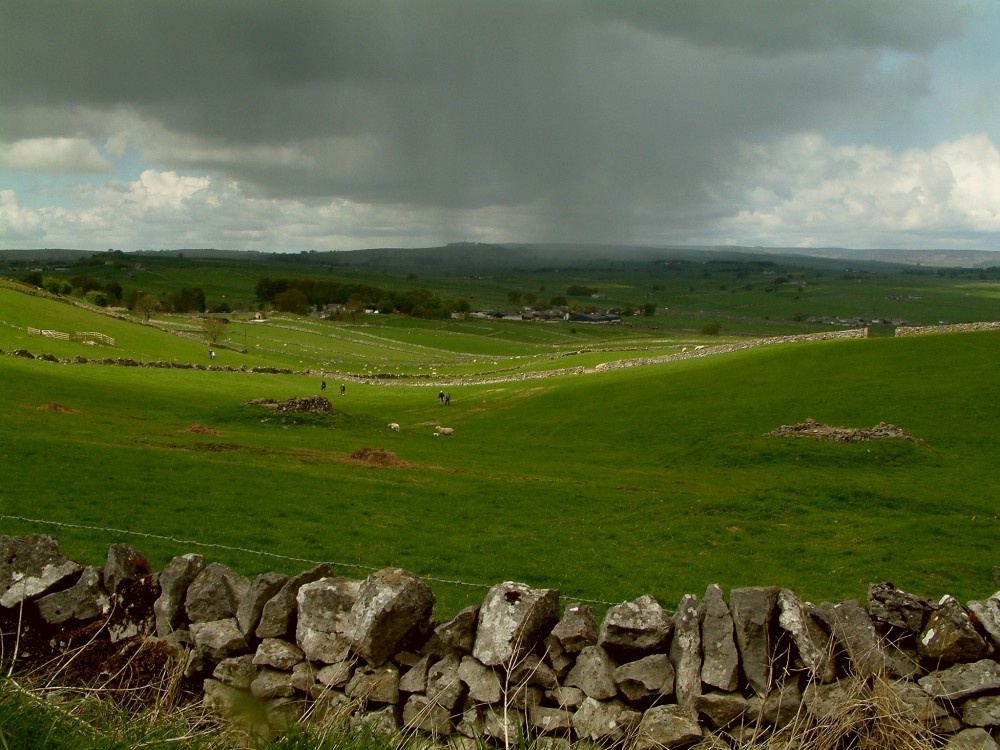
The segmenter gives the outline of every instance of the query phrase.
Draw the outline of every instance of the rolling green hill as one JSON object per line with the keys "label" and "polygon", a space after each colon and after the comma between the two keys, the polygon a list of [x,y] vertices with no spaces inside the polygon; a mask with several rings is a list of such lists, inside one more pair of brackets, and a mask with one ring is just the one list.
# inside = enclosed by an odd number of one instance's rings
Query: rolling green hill
{"label": "rolling green hill", "polygon": [[[131,541],[160,568],[174,555],[196,551],[248,575],[270,570],[298,572],[316,561],[334,562],[348,576],[387,566],[403,566],[431,580],[443,615],[481,600],[487,587],[504,579],[560,588],[565,598],[614,603],[650,592],[667,606],[709,585],[782,584],[813,600],[863,597],[868,581],[887,580],[916,593],[972,598],[991,593],[1000,519],[994,426],[1000,414],[1000,334],[982,333],[786,344],[618,370],[594,371],[600,362],[674,352],[705,339],[626,329],[547,327],[511,322],[386,320],[352,325],[278,316],[261,325],[240,323],[246,337],[231,333],[213,368],[209,368],[207,346],[191,318],[160,316],[147,324],[103,315],[57,300],[0,287],[0,414],[8,426],[0,440],[2,534],[53,533],[69,556],[99,564],[111,542]],[[772,429],[809,419],[836,426],[865,427],[888,421],[919,439],[845,443],[771,436]],[[246,403],[252,399],[318,396],[322,376],[329,379],[330,414],[283,414]],[[28,327],[102,332],[115,338],[114,347],[30,335]],[[174,363],[176,367],[132,367],[96,363],[120,358]],[[11,356],[16,349],[50,353],[63,362]],[[525,374],[563,372],[569,366],[585,373],[526,379]],[[455,428],[455,438],[432,437],[438,424]],[[286,368],[291,374],[253,372],[259,367]],[[438,403],[442,387],[452,395],[450,407]]]}

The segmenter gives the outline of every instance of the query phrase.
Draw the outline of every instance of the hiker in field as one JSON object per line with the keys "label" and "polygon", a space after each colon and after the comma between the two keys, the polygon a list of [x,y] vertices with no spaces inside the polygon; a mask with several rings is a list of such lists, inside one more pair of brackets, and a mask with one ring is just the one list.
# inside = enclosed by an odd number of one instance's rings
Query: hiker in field
{"label": "hiker in field", "polygon": [[325,392],[326,390],[327,385],[324,379],[321,384],[321,391]]}
{"label": "hiker in field", "polygon": [[445,394],[444,399],[445,406],[446,405],[450,405],[450,394]]}
{"label": "hiker in field", "polygon": [[340,389],[340,393],[341,395],[345,395],[346,390],[346,386],[345,384],[341,384]]}
{"label": "hiker in field", "polygon": [[210,360],[214,361],[216,357],[214,350],[210,350]]}
{"label": "hiker in field", "polygon": [[439,399],[439,403],[443,403],[444,402],[445,394],[443,390],[442,389],[439,393],[438,397]]}

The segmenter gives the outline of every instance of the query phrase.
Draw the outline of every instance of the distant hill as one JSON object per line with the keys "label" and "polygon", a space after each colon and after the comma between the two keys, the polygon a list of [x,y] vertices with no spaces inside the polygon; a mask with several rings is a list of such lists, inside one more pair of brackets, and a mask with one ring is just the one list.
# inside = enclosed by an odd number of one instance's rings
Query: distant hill
{"label": "distant hill", "polygon": [[[463,274],[505,271],[529,271],[553,267],[606,265],[625,262],[680,261],[703,263],[709,260],[779,260],[813,267],[844,268],[846,260],[852,267],[873,268],[905,265],[941,268],[984,268],[1000,266],[1000,252],[941,249],[933,250],[770,247],[714,246],[656,246],[517,243],[512,244],[455,243],[444,246],[415,248],[372,248],[344,251],[307,251],[288,253],[196,248],[125,253],[130,256],[175,256],[229,260],[276,260],[399,272],[418,272],[432,266]],[[8,262],[31,260],[72,261],[97,254],[88,251],[46,248],[0,250],[0,260]]]}

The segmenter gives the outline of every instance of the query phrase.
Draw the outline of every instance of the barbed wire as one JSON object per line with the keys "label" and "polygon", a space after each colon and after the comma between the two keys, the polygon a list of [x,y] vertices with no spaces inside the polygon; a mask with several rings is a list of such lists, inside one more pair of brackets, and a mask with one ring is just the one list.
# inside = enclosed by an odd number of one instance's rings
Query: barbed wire
{"label": "barbed wire", "polygon": [[[351,563],[327,560],[317,560],[237,546],[187,539],[181,539],[173,536],[116,528],[95,526],[32,518],[16,515],[0,514],[0,519],[79,530],[93,531],[166,541],[183,546],[191,546],[236,552],[303,564],[314,565],[326,564],[336,567],[374,572],[380,568],[355,563]],[[493,587],[487,584],[475,583],[454,579],[448,579],[418,574],[423,580],[441,584],[460,586],[488,590]],[[612,606],[621,603],[578,597],[570,597],[571,601]]]}

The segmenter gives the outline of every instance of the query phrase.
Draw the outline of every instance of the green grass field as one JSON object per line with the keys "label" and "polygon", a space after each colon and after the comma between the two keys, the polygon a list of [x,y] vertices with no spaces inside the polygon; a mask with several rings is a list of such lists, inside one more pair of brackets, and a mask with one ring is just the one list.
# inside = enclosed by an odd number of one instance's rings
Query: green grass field
{"label": "green grass field", "polygon": [[[295,573],[321,560],[354,577],[385,566],[403,566],[431,580],[441,617],[482,599],[488,586],[506,579],[559,588],[565,599],[612,603],[651,593],[667,607],[707,586],[782,585],[814,601],[864,597],[868,582],[889,580],[914,593],[972,598],[991,594],[1000,520],[994,427],[1000,414],[1000,334],[985,333],[786,344],[622,370],[591,372],[599,362],[669,353],[706,340],[675,332],[475,321],[427,322],[389,317],[352,326],[278,315],[266,324],[232,323],[216,365],[288,367],[297,374],[58,363],[0,356],[0,412],[7,425],[0,439],[0,533],[54,533],[68,556],[100,564],[111,542],[132,542],[160,569],[172,556],[195,551],[249,576],[272,569]],[[157,318],[149,325],[102,316],[80,307],[0,287],[0,348],[95,360],[105,357],[208,365],[207,347],[190,318]],[[865,427],[890,421],[924,442],[888,440],[849,444],[772,437],[770,430],[809,418],[836,426]],[[328,373],[333,415],[285,416],[245,404],[249,399],[318,395],[322,371]],[[114,348],[29,335],[27,327],[102,332],[115,338]],[[389,450],[403,465],[381,466],[350,459],[363,448]],[[570,367],[588,368],[588,374],[514,380],[503,378]],[[432,437],[438,423],[456,428],[453,439]],[[359,376],[377,373],[411,377],[364,382]],[[436,397],[442,386],[453,396],[447,408]]]}

